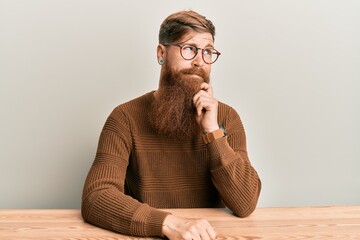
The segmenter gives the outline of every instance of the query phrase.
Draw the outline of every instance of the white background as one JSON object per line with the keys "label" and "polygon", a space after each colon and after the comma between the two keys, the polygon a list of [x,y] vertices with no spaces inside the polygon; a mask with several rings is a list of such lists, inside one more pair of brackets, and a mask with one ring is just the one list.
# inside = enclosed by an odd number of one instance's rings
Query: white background
{"label": "white background", "polygon": [[258,207],[334,205],[360,205],[360,1],[332,1],[328,0],[280,1],[102,1],[75,0],[55,1],[0,0],[0,208],[79,208],[84,180],[94,158],[100,131],[108,115],[117,105],[157,88],[160,68],[156,61],[156,50],[159,27],[164,18],[175,11],[193,9],[211,19],[216,27],[216,47],[222,54],[217,63],[213,65],[212,80],[216,97],[235,108],[241,116],[246,129],[250,159],[261,177],[263,186]]}

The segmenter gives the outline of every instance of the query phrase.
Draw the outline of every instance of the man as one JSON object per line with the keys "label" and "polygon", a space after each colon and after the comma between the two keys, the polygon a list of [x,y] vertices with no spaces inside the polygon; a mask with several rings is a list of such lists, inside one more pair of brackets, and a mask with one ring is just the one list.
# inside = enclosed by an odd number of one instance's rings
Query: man
{"label": "man", "polygon": [[244,129],[236,110],[214,99],[209,79],[212,64],[216,61],[220,54],[214,47],[215,29],[211,21],[193,11],[182,11],[171,15],[165,19],[160,28],[157,56],[161,69],[159,88],[140,97],[116,107],[107,119],[100,137],[96,157],[85,183],[82,201],[82,216],[86,221],[98,226],[124,234],[140,236],[158,236],[173,239],[215,239],[216,233],[208,221],[201,219],[186,219],[172,215],[163,209],[170,208],[202,208],[227,207],[240,217],[245,217],[252,213],[256,206],[261,186],[260,179],[248,159]]}

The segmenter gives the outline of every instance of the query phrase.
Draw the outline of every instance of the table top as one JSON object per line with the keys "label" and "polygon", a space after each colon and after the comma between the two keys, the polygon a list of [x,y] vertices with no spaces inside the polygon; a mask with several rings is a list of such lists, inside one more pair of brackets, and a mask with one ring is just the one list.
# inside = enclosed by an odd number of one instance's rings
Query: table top
{"label": "table top", "polygon": [[[218,239],[247,239],[247,240],[270,239],[360,239],[360,206],[331,206],[327,207],[304,207],[270,208],[259,208],[255,210],[253,214],[246,218],[237,218],[227,209],[165,209],[177,216],[200,218],[206,219],[211,223],[218,235]],[[40,240],[45,239],[62,240],[66,239],[73,240],[106,240],[129,239],[155,239],[153,238],[137,238],[123,235],[102,229],[86,223],[81,219],[80,210],[62,209],[30,209],[28,210],[0,210],[0,240],[9,240]]]}

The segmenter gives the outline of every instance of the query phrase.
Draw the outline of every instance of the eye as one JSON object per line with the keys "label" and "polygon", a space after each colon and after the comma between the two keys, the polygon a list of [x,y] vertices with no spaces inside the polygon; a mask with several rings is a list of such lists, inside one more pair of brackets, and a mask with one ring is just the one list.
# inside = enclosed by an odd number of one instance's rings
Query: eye
{"label": "eye", "polygon": [[211,48],[206,48],[205,50],[204,48],[203,54],[206,55],[212,55],[213,51],[213,49]]}
{"label": "eye", "polygon": [[185,45],[184,47],[183,45],[183,51],[190,52],[195,52],[196,50],[197,49],[193,46],[189,45]]}

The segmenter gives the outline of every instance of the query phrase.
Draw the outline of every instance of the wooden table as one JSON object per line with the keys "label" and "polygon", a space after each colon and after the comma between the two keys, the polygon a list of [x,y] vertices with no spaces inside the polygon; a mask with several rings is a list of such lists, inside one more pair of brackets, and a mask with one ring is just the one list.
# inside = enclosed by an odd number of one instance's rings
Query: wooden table
{"label": "wooden table", "polygon": [[[187,217],[198,217],[207,219],[211,223],[218,234],[218,239],[246,239],[250,240],[267,239],[317,239],[360,239],[360,206],[346,206],[342,207],[311,207],[289,208],[259,208],[250,216],[243,219],[235,217],[226,209],[166,209],[176,215]],[[131,237],[104,230],[83,222],[79,210],[0,210],[0,240],[20,240],[24,239],[29,240],[62,240],[66,239],[71,240],[102,240],[135,239]]]}

